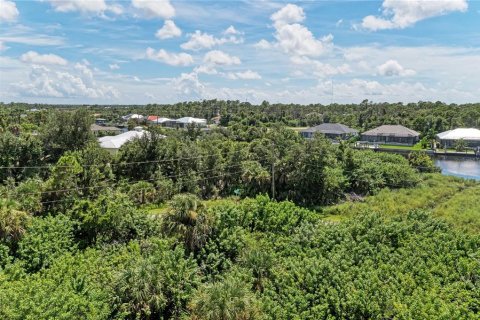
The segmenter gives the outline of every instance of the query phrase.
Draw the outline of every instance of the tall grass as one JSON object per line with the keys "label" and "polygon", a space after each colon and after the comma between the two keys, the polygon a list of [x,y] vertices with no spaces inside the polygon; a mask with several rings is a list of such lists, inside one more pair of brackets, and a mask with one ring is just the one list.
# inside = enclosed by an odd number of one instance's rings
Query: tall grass
{"label": "tall grass", "polygon": [[[480,205],[478,204],[480,200],[480,186],[475,182],[449,176],[443,176],[439,174],[425,174],[420,184],[414,188],[400,189],[393,190],[385,189],[381,190],[378,194],[367,197],[361,202],[346,202],[335,206],[327,207],[322,210],[325,215],[325,219],[332,221],[337,221],[345,219],[366,211],[374,211],[392,215],[401,214],[405,214],[414,209],[425,209],[433,211],[439,216],[446,217],[452,221],[456,220],[456,225],[462,225],[476,219],[480,220]],[[480,221],[475,225],[480,226]]]}
{"label": "tall grass", "polygon": [[464,230],[468,232],[480,234],[480,184],[478,186],[465,190],[456,194],[447,201],[442,203],[431,211],[436,216],[441,217],[449,223],[460,229]]}

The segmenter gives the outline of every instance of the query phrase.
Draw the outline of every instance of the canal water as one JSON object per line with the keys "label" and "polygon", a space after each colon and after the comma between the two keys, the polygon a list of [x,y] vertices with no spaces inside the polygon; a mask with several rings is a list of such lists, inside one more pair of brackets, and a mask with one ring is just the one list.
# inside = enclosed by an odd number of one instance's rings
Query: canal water
{"label": "canal water", "polygon": [[480,159],[468,158],[446,157],[439,156],[434,158],[435,165],[441,168],[442,174],[447,175],[451,175],[460,177],[468,179],[474,179],[480,181]]}

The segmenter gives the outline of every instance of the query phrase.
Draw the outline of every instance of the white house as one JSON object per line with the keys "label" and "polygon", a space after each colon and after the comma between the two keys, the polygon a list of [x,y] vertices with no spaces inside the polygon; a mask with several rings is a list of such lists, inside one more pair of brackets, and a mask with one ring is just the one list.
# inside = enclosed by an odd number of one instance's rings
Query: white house
{"label": "white house", "polygon": [[125,121],[129,121],[127,120],[133,119],[139,121],[143,119],[144,117],[142,115],[138,114],[129,114],[127,115],[122,117],[122,119]]}
{"label": "white house", "polygon": [[112,136],[105,136],[98,139],[101,147],[111,152],[112,153],[116,153],[120,148],[124,144],[135,139],[140,138],[146,135],[147,131],[142,130],[140,126],[140,128],[133,131],[128,131],[124,133],[118,135]]}
{"label": "white house", "polygon": [[480,130],[475,128],[458,128],[451,130],[447,131],[437,134],[437,138],[440,140],[441,146],[451,147],[455,146],[456,142],[459,140],[465,141],[466,145],[470,147],[476,147],[480,146]]}
{"label": "white house", "polygon": [[207,120],[205,119],[196,118],[192,117],[184,117],[182,118],[176,119],[175,122],[176,126],[183,128],[187,127],[190,125],[195,125],[199,127],[205,127],[207,124]]}

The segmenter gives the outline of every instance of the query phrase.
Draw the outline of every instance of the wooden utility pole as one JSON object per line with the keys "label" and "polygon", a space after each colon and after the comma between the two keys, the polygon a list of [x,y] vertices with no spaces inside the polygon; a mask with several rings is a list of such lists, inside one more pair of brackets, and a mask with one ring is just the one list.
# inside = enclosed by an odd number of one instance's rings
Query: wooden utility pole
{"label": "wooden utility pole", "polygon": [[271,178],[272,176],[271,181],[272,195],[272,199],[275,200],[275,160],[272,161],[271,171],[272,169]]}
{"label": "wooden utility pole", "polygon": [[272,142],[272,152],[271,157],[272,155],[271,175],[271,179],[272,199],[275,200],[275,145],[273,141]]}

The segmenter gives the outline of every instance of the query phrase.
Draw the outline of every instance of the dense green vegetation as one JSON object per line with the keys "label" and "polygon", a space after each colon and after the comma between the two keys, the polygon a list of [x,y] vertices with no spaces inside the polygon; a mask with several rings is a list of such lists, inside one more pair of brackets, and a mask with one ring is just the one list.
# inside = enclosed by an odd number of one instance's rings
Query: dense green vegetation
{"label": "dense green vegetation", "polygon": [[26,112],[31,106],[16,105],[2,110],[0,142],[0,319],[391,319],[478,319],[480,295],[480,191],[478,183],[439,175],[430,158],[418,150],[406,158],[399,155],[352,149],[348,143],[333,144],[321,135],[307,141],[283,125],[305,125],[306,112],[314,109],[334,119],[362,120],[367,128],[377,120],[361,115],[368,110],[384,110],[378,121],[401,118],[400,110],[414,110],[407,115],[420,118],[425,114],[443,118],[445,110],[460,108],[450,121],[472,121],[479,106],[446,106],[442,104],[337,106],[339,110],[322,106],[251,106],[234,102],[211,101],[170,106],[147,106],[148,113],[166,109],[171,114],[205,116],[216,107],[225,115],[227,127],[204,132],[193,128],[182,130],[149,129],[149,135],[126,144],[114,155],[100,148],[89,130],[93,112],[100,111],[113,120],[140,107],[102,109],[98,107]]}

